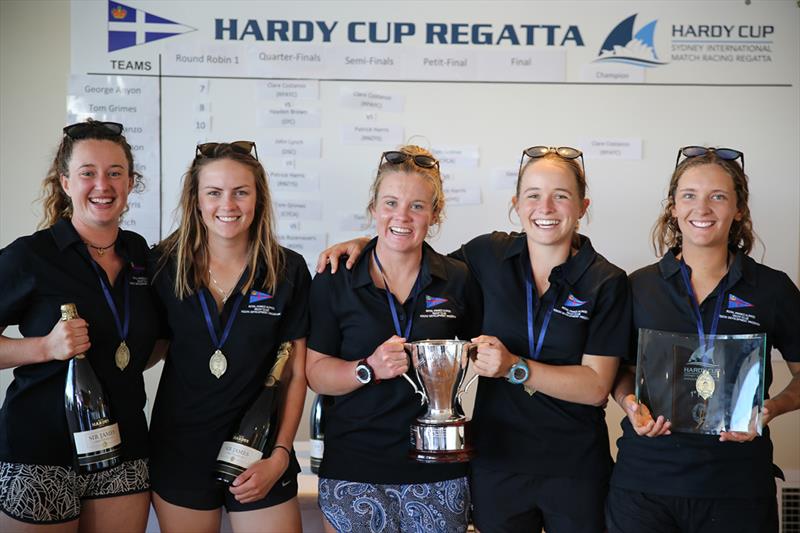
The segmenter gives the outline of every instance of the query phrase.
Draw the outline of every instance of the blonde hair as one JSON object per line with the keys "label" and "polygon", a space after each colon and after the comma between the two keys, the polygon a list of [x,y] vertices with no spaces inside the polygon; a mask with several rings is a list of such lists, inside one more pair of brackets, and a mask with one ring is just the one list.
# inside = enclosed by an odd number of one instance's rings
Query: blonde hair
{"label": "blonde hair", "polygon": [[741,220],[734,220],[729,231],[728,240],[728,246],[732,249],[741,249],[745,254],[749,254],[757,237],[753,229],[751,214],[748,206],[749,196],[748,179],[742,167],[734,160],[725,160],[718,157],[715,151],[709,150],[706,154],[684,159],[676,168],[671,177],[667,198],[663,201],[664,207],[651,232],[652,245],[656,255],[663,256],[666,251],[673,248],[682,248],[682,235],[676,219],[671,213],[675,205],[675,195],[680,178],[688,169],[706,165],[717,165],[731,177],[737,200],[737,208],[741,215]]}
{"label": "blonde hair", "polygon": [[248,255],[249,276],[242,288],[242,294],[254,287],[257,268],[260,262],[266,266],[266,272],[263,288],[270,292],[274,291],[284,269],[285,259],[283,251],[277,241],[271,199],[265,170],[259,161],[252,156],[233,149],[229,143],[219,143],[210,156],[200,155],[196,156],[184,177],[178,210],[179,214],[179,227],[158,246],[161,255],[158,272],[164,267],[170,258],[174,258],[176,265],[175,294],[180,300],[195,293],[200,287],[209,285],[209,258],[207,230],[198,207],[199,174],[208,163],[224,159],[229,159],[249,168],[254,176],[256,191],[256,202],[254,218],[249,230],[250,245]]}
{"label": "blonde hair", "polygon": [[[73,139],[64,133],[58,147],[52,163],[42,183],[40,194],[37,200],[43,207],[43,214],[37,228],[42,229],[52,226],[60,219],[71,219],[73,212],[73,206],[70,198],[63,189],[60,179],[61,175],[69,177],[69,165],[75,145],[85,140],[102,140],[111,142],[121,147],[125,155],[128,165],[128,173],[134,183],[131,192],[139,192],[145,188],[142,175],[134,170],[134,162],[131,147],[123,135],[111,135],[103,128],[89,128],[79,139]],[[87,119],[87,123],[96,122],[91,119]],[[127,205],[123,213],[127,212]]]}
{"label": "blonde hair", "polygon": [[430,168],[420,167],[413,160],[414,156],[422,155],[435,159],[432,153],[425,149],[415,145],[403,145],[396,150],[412,156],[401,163],[395,164],[382,160],[370,189],[370,198],[367,208],[367,218],[372,219],[372,210],[377,206],[378,192],[385,176],[397,172],[419,175],[433,187],[433,197],[432,201],[433,219],[431,226],[440,225],[444,218],[445,198],[442,179],[438,165]]}

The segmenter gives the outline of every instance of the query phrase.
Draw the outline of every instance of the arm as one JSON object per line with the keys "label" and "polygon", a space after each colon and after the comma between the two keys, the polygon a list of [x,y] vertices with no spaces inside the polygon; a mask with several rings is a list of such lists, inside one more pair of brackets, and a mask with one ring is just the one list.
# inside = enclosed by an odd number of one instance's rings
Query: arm
{"label": "arm", "polygon": [[316,269],[316,273],[322,273],[325,269],[327,264],[330,263],[332,275],[337,272],[339,259],[342,255],[347,255],[348,259],[346,263],[346,269],[351,269],[364,248],[369,242],[371,238],[361,237],[333,245],[321,252],[318,258]]}
{"label": "arm", "polygon": [[287,450],[291,450],[304,408],[307,385],[305,375],[306,353],[306,338],[293,340],[289,361],[282,372],[281,381],[283,385],[279,415],[279,426],[274,448],[269,456],[259,461],[237,477],[229,490],[240,503],[248,503],[256,501],[264,497],[285,472],[290,463],[290,456]]}
{"label": "arm", "polygon": [[[348,361],[309,349],[306,367],[306,371],[310,388],[320,394],[337,396],[347,394],[365,386],[356,379],[356,367],[359,361]],[[408,371],[409,360],[403,346],[405,339],[394,335],[378,347],[366,360],[373,369],[377,380],[392,379]]]}
{"label": "arm", "polygon": [[67,360],[78,354],[86,352],[91,345],[88,334],[88,324],[81,318],[65,321],[58,321],[48,335],[43,337],[13,338],[2,335],[5,327],[0,328],[0,369],[13,368],[19,366],[46,362],[52,360]]}
{"label": "arm", "polygon": [[[800,409],[800,363],[787,361],[788,367],[792,375],[792,379],[789,383],[779,394],[772,398],[765,400],[762,410],[762,426],[766,426],[773,419],[779,415]],[[749,432],[721,432],[719,441],[745,442],[752,440],[759,435],[754,430]]]}
{"label": "arm", "polygon": [[[584,354],[580,365],[551,365],[526,359],[530,371],[528,379],[523,385],[558,399],[582,404],[600,406],[604,405],[611,390],[619,363],[619,359],[615,357],[599,356]],[[475,366],[476,372],[481,376],[496,378],[505,378],[512,365],[516,363],[520,357],[509,352],[502,342],[495,337],[483,335],[472,340],[479,344]]]}

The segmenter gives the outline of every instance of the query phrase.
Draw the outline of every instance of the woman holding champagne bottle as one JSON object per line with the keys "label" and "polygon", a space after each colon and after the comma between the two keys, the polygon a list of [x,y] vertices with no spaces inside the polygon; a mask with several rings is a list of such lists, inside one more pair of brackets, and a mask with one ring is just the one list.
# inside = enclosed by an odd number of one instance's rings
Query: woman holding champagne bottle
{"label": "woman holding champagne bottle", "polygon": [[[153,502],[163,531],[219,531],[222,505],[228,510],[234,531],[300,531],[300,513],[296,496],[299,465],[291,448],[305,401],[305,339],[309,328],[307,299],[311,276],[301,255],[279,246],[273,227],[272,209],[266,174],[256,155],[254,142],[240,141],[229,143],[207,143],[197,146],[195,158],[185,176],[180,201],[180,221],[178,229],[156,248],[154,285],[165,308],[170,334],[170,346],[158,391],[151,425]],[[271,398],[280,398],[277,423],[269,427],[277,433],[258,440],[263,449],[255,449],[245,430],[253,403],[274,409]],[[230,452],[238,442],[249,449],[237,448],[251,458],[238,466],[244,470],[227,488],[214,481],[217,458],[231,464],[230,456],[220,453],[223,442]],[[279,345],[289,340],[292,349],[283,373],[275,362]],[[277,395],[269,387],[279,380],[284,383],[283,392]]]}
{"label": "woman holding champagne bottle", "polygon": [[[44,216],[37,233],[18,239],[0,252],[0,331],[17,324],[23,338],[0,337],[0,368],[14,368],[14,382],[9,386],[0,416],[0,531],[145,531],[149,506],[147,425],[143,410],[146,399],[142,375],[158,335],[157,305],[146,272],[148,246],[140,235],[120,228],[129,193],[141,184],[141,176],[134,170],[133,157],[120,123],[89,121],[66,126],[57,153],[43,183]],[[122,441],[118,451],[108,455],[113,461],[78,465],[74,452],[82,453],[81,442],[91,432],[71,433],[65,408],[68,360],[85,355],[97,379],[94,385],[84,381],[83,371],[76,378],[83,405],[89,410],[101,404],[110,408],[114,421],[105,416],[93,418],[101,431],[118,426],[112,442]],[[60,321],[62,304],[75,303],[81,318]],[[102,470],[108,463],[116,466]]]}

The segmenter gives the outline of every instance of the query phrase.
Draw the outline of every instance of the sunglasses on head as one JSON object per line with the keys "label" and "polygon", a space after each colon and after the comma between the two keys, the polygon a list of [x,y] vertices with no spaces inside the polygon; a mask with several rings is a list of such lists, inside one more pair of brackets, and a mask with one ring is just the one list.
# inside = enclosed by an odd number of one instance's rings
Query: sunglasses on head
{"label": "sunglasses on head", "polygon": [[676,169],[679,164],[682,155],[687,159],[706,155],[710,152],[712,152],[720,159],[728,161],[734,161],[737,159],[741,158],[741,162],[742,170],[744,170],[744,155],[741,151],[729,148],[717,148],[697,146],[687,146],[679,149],[676,161]]}
{"label": "sunglasses on head", "polygon": [[582,151],[575,148],[562,146],[563,147],[534,146],[525,149],[522,154],[520,164],[519,174],[521,174],[526,155],[529,159],[534,159],[543,157],[550,153],[554,153],[563,159],[570,160],[581,158],[581,167],[585,169]]}
{"label": "sunglasses on head", "polygon": [[229,146],[232,151],[239,154],[248,155],[258,160],[257,150],[255,142],[251,141],[245,141],[241,140],[228,143],[209,142],[197,145],[196,150],[196,158],[198,157],[213,158],[218,157],[216,153],[219,146]]}
{"label": "sunglasses on head", "polygon": [[382,154],[379,164],[379,167],[384,159],[391,164],[401,164],[410,158],[418,167],[425,168],[439,168],[439,161],[430,156],[421,154],[413,155],[400,151],[387,151]]}
{"label": "sunglasses on head", "polygon": [[97,136],[114,137],[122,135],[124,128],[122,124],[115,122],[93,121],[81,122],[69,125],[63,128],[63,133],[72,140],[77,140],[92,136]]}

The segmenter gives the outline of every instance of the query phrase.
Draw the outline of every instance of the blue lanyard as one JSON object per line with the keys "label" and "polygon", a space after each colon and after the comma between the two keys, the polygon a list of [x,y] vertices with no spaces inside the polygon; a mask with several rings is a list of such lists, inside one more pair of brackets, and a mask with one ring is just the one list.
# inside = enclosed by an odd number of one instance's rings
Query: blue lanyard
{"label": "blue lanyard", "polygon": [[417,276],[412,293],[411,307],[411,311],[406,322],[405,335],[402,334],[397,309],[387,281],[385,275],[383,268],[377,255],[377,251],[373,247],[373,256],[384,282],[384,289],[391,312],[396,334],[408,340],[411,331],[413,320],[413,316],[416,302],[420,289],[422,269],[422,265],[420,263],[420,269]]}
{"label": "blue lanyard", "polygon": [[556,299],[553,298],[545,314],[538,339],[535,343],[535,335],[534,324],[535,320],[534,303],[535,296],[534,291],[533,274],[529,262],[526,261],[523,265],[523,269],[525,273],[527,316],[527,331],[529,351],[529,359],[538,360],[541,352],[548,327],[554,308]]}
{"label": "blue lanyard", "polygon": [[221,350],[229,335],[234,321],[238,312],[243,296],[243,294],[239,291],[235,300],[222,334],[222,338],[218,338],[216,331],[212,323],[210,313],[202,291],[198,291],[198,298],[200,301],[202,307],[207,328],[216,349]]}
{"label": "blue lanyard", "polygon": [[97,263],[92,258],[91,263],[99,279],[102,290],[107,304],[111,311],[114,318],[116,328],[121,341],[126,341],[129,329],[130,313],[130,276],[129,271],[126,271],[124,281],[124,289],[123,316],[121,320],[109,288],[105,281],[103,276]]}
{"label": "blue lanyard", "polygon": [[[703,362],[708,363],[706,340],[706,336],[704,330],[703,320],[698,301],[691,284],[687,268],[685,262],[681,258],[680,265],[681,275],[691,301],[693,310],[695,315],[697,329],[701,347],[703,354]],[[726,273],[722,280],[722,285],[716,299],[712,321],[708,336],[712,337],[716,335],[722,306],[727,283],[728,274]]]}

